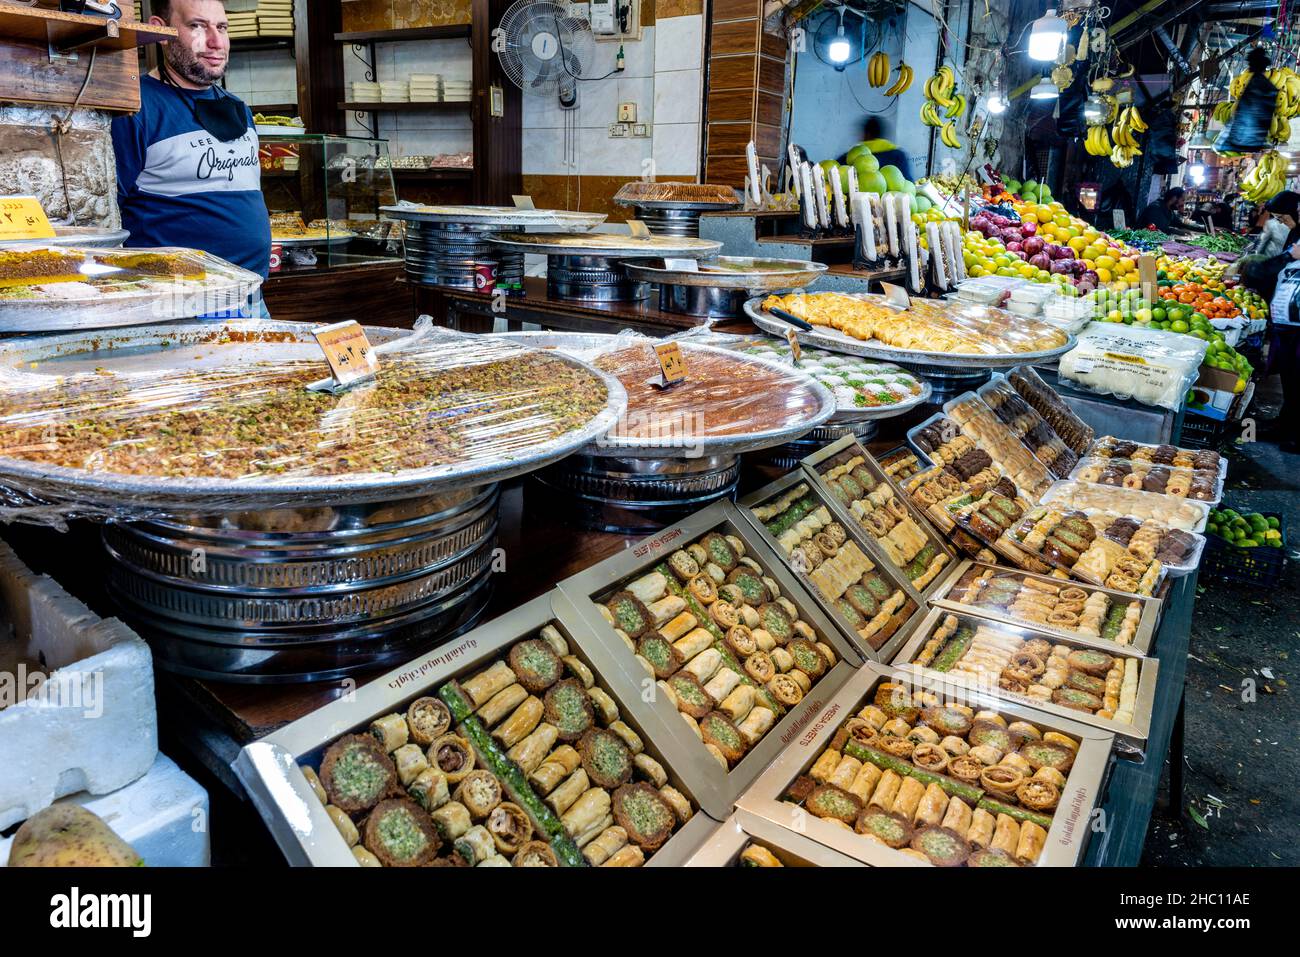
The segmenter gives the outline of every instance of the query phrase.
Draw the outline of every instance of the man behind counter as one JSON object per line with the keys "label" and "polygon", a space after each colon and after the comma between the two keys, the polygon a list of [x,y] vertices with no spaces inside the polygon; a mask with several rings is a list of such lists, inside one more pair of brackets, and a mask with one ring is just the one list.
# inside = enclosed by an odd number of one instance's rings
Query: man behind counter
{"label": "man behind counter", "polygon": [[261,190],[257,137],[250,108],[218,86],[228,67],[230,47],[227,18],[222,0],[153,0],[151,23],[178,29],[178,39],[165,43],[157,74],[141,77],[141,111],[113,119],[112,128],[123,227],[130,230],[129,247],[177,246],[201,249],[265,277],[269,270],[271,242],[269,218]]}
{"label": "man behind counter", "polygon": [[1149,203],[1139,214],[1136,225],[1140,228],[1152,226],[1158,231],[1168,234],[1181,231],[1204,231],[1203,227],[1182,219],[1180,215],[1185,201],[1185,190],[1181,187],[1173,187],[1165,191],[1160,200]]}

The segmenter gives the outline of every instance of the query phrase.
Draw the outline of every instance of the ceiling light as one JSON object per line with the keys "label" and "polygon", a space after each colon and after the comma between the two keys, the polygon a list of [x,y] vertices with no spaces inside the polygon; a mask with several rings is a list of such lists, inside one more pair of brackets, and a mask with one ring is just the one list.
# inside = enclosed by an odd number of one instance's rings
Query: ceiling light
{"label": "ceiling light", "polygon": [[1065,20],[1057,16],[1055,9],[1049,9],[1045,16],[1034,21],[1031,28],[1028,46],[1028,56],[1035,61],[1054,61],[1060,56],[1066,45],[1068,34],[1068,25]]}
{"label": "ceiling light", "polygon": [[999,92],[994,92],[988,97],[987,106],[988,110],[991,114],[996,115],[1002,114],[1007,109],[1007,104],[1005,100]]}
{"label": "ceiling light", "polygon": [[839,22],[836,38],[828,45],[827,52],[832,63],[839,64],[847,62],[851,54],[851,46],[846,36],[844,24],[844,8],[840,7]]}
{"label": "ceiling light", "polygon": [[1047,77],[1043,77],[1030,91],[1030,98],[1034,100],[1046,100],[1059,98],[1060,91]]}

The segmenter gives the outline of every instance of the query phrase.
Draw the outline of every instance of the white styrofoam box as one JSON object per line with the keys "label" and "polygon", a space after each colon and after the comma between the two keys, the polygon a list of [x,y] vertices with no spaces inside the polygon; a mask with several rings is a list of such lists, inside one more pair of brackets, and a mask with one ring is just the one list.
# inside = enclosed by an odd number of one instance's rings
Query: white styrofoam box
{"label": "white styrofoam box", "polygon": [[[83,794],[65,799],[69,803],[81,805],[98,816],[138,853],[148,867],[204,867],[210,864],[210,821],[208,793],[164,754],[159,754],[144,776],[125,787],[105,795],[95,796]],[[12,844],[11,838],[0,838],[0,862],[7,861]]]}
{"label": "white styrofoam box", "polygon": [[[61,797],[83,791],[101,795],[123,787],[146,773],[157,755],[157,726],[151,653],[146,643],[118,619],[100,619],[51,578],[33,574],[4,543],[0,541],[0,694],[5,707],[0,713],[0,831],[22,820]],[[36,694],[14,704],[20,679],[25,689],[34,670],[46,677]]]}

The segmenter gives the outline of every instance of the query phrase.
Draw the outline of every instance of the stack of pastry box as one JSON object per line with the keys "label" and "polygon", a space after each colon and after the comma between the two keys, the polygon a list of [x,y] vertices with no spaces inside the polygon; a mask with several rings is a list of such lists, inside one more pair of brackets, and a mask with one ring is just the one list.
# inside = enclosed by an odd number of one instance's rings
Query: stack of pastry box
{"label": "stack of pastry box", "polygon": [[[885,469],[850,436],[804,460],[800,469],[735,505],[723,501],[558,585],[555,589],[244,749],[236,768],[292,864],[525,866],[1074,865],[1082,860],[1113,755],[1142,754],[1159,666],[1149,653],[1162,602],[1076,579],[1044,564],[1046,574],[964,559],[935,528],[928,509],[911,494],[926,464],[904,452],[887,456]],[[1094,436],[1036,391],[1047,387],[1020,369],[1016,404],[1006,395],[961,417],[986,445],[997,422],[1022,443],[1024,458],[998,443],[992,473],[1012,480],[1030,504],[1075,466]]]}

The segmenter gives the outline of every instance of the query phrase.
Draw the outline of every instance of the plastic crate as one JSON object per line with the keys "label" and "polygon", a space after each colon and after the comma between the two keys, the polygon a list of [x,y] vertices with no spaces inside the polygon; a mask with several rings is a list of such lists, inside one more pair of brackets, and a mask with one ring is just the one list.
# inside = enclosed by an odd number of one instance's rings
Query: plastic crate
{"label": "plastic crate", "polygon": [[[1230,545],[1222,538],[1207,531],[1201,567],[1202,580],[1209,577],[1218,577],[1229,581],[1266,587],[1274,586],[1279,580],[1288,561],[1286,547],[1288,541],[1284,518],[1280,514],[1259,512],[1267,518],[1277,518],[1282,536],[1283,547],[1262,546],[1251,548],[1243,548]],[[1231,508],[1245,515],[1245,510],[1236,508],[1226,501],[1217,506],[1220,511]]]}
{"label": "plastic crate", "polygon": [[1176,444],[1183,448],[1196,449],[1209,449],[1218,450],[1226,439],[1229,423],[1218,421],[1194,414],[1185,414],[1179,440]]}

